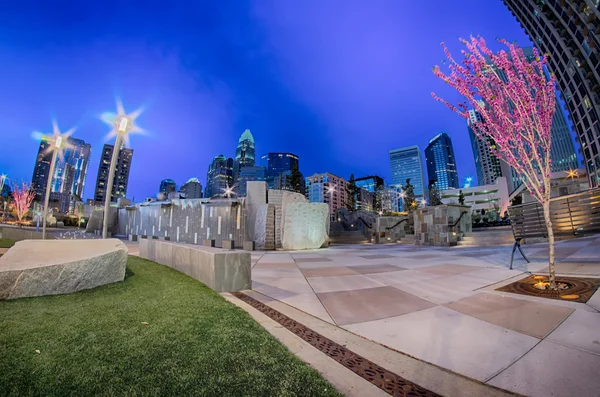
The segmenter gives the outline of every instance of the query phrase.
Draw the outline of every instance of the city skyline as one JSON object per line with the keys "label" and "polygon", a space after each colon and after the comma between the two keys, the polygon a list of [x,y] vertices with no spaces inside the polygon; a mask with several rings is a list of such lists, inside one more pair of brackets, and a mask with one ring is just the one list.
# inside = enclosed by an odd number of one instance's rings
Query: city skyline
{"label": "city skyline", "polygon": [[[342,176],[377,174],[390,181],[388,151],[396,147],[418,145],[422,151],[430,138],[445,130],[454,142],[460,176],[475,176],[475,167],[464,122],[443,110],[428,95],[439,86],[430,68],[444,56],[438,44],[443,40],[458,49],[458,37],[478,33],[489,39],[501,36],[527,46],[532,44],[501,0],[481,6],[477,1],[462,1],[464,12],[444,3],[433,10],[419,5],[400,6],[391,1],[381,5],[383,10],[374,10],[360,3],[349,3],[335,28],[324,23],[339,5],[314,3],[301,6],[265,2],[258,6],[245,3],[230,14],[221,5],[199,5],[185,17],[172,8],[161,10],[148,6],[136,14],[145,21],[134,33],[109,19],[101,8],[86,11],[78,5],[64,14],[47,7],[47,19],[36,21],[32,32],[25,31],[26,9],[17,5],[8,6],[0,18],[0,34],[10,38],[0,49],[6,61],[2,75],[7,91],[23,92],[2,105],[11,117],[4,120],[0,128],[14,139],[19,151],[2,150],[0,170],[15,180],[29,180],[38,143],[29,138],[30,131],[44,129],[50,116],[78,127],[75,137],[91,144],[93,150],[88,178],[94,182],[106,131],[97,116],[112,107],[115,96],[120,96],[128,107],[146,106],[139,123],[149,130],[149,135],[132,137],[131,147],[135,150],[127,196],[138,199],[155,196],[158,181],[170,177],[180,184],[192,177],[204,178],[207,166],[218,152],[230,157],[241,132],[249,128],[260,143],[260,152],[293,152],[304,159],[301,170],[305,176],[326,172]],[[181,26],[202,15],[201,20],[213,21],[187,36]],[[333,33],[345,26],[353,26],[366,24],[351,37]],[[168,14],[177,22],[156,30],[153,21],[162,20]],[[209,43],[218,39],[224,40],[223,50],[214,50]],[[425,27],[418,36],[405,37],[406,30]],[[93,198],[89,182],[82,198]],[[441,28],[435,24],[449,18],[454,22]],[[120,6],[111,12],[129,12],[128,6]],[[280,17],[288,21],[285,27],[275,23]],[[86,23],[75,17],[83,12],[87,16]],[[152,37],[154,43],[142,42],[143,37]],[[414,54],[410,60],[403,60],[406,53]],[[262,49],[266,52],[259,56],[253,54]],[[355,161],[358,152],[362,161]]]}

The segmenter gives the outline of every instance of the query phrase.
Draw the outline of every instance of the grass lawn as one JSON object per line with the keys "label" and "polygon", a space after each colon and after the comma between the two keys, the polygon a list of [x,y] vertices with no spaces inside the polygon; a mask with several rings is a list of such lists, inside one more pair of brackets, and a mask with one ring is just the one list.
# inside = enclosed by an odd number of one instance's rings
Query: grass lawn
{"label": "grass lawn", "polygon": [[0,239],[0,248],[8,248],[12,247],[15,243],[15,241],[7,239],[1,238]]}
{"label": "grass lawn", "polygon": [[299,360],[246,313],[197,281],[170,268],[136,257],[129,257],[128,276],[125,281],[74,294],[0,301],[0,396],[67,396],[113,395],[142,396],[340,396],[338,392],[312,368]]}

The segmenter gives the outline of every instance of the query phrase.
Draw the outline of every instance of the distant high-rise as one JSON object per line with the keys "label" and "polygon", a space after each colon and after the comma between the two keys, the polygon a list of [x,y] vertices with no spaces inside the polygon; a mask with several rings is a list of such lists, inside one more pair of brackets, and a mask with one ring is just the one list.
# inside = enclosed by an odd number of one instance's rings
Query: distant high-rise
{"label": "distant high-rise", "polygon": [[205,197],[210,198],[225,197],[225,189],[233,187],[233,168],[234,162],[232,158],[225,158],[222,154],[215,157],[209,167],[207,175],[207,181],[205,189]]}
{"label": "distant high-rise", "polygon": [[345,208],[348,200],[347,196],[346,187],[348,182],[342,178],[329,173],[324,173],[320,174],[316,174],[305,178],[307,197],[310,202],[320,202],[329,204],[331,219],[335,215],[340,208]]}
{"label": "distant high-rise", "polygon": [[[71,147],[64,150],[62,158],[57,158],[54,174],[52,177],[51,192],[56,193],[72,194],[82,198],[91,154],[91,146],[84,141],[76,138],[68,137],[67,142]],[[51,144],[50,138],[44,136],[40,143],[32,180],[32,186],[38,195],[45,196],[48,174],[52,157],[52,152],[45,152]]]}
{"label": "distant high-rise", "polygon": [[239,138],[236,150],[236,154],[233,171],[234,175],[234,182],[238,183],[237,182],[237,178],[242,167],[250,167],[255,166],[255,144],[254,139],[250,130],[246,129]]}
{"label": "distant high-rise", "polygon": [[[126,196],[129,177],[133,153],[133,149],[122,147],[119,152],[113,180],[113,184],[110,201],[115,203],[118,198],[125,198]],[[94,197],[95,203],[104,203],[107,194],[106,189],[108,181],[108,175],[114,148],[114,145],[105,144],[102,151],[98,172]]]}
{"label": "distant high-rise", "polygon": [[254,181],[265,181],[267,178],[267,171],[266,167],[260,166],[247,166],[241,168],[238,177],[235,194],[239,197],[245,197],[247,193],[247,182]]}
{"label": "distant high-rise", "polygon": [[165,179],[160,182],[159,191],[161,193],[163,193],[168,196],[168,194],[176,191],[176,184],[174,180],[170,179]]}
{"label": "distant high-rise", "polygon": [[600,186],[600,12],[598,0],[545,0],[503,0],[539,50],[548,54],[548,69],[555,74],[557,83],[563,97],[581,147],[585,165],[591,187]]}
{"label": "distant high-rise", "polygon": [[372,193],[374,193],[379,190],[383,189],[384,185],[384,180],[380,176],[372,175],[373,176],[368,176],[355,179],[355,183],[358,188],[363,188]]}
{"label": "distant high-rise", "polygon": [[410,182],[414,187],[414,195],[416,199],[424,199],[424,177],[421,154],[418,146],[415,145],[406,147],[390,150],[389,154],[390,158],[391,174],[392,185],[405,185],[406,179],[410,178]]}
{"label": "distant high-rise", "polygon": [[456,165],[456,160],[451,139],[447,133],[442,132],[430,140],[425,152],[429,183],[435,183],[438,189],[442,190],[459,187],[459,180]]}
{"label": "distant high-rise", "polygon": [[202,198],[202,186],[197,178],[191,178],[181,186],[179,191],[184,194],[186,199],[193,199]]}
{"label": "distant high-rise", "polygon": [[[299,158],[295,154],[289,153],[272,152],[262,156],[261,158],[264,166],[266,162],[267,170],[267,181],[270,188],[274,188],[277,184],[281,185],[283,180],[283,187],[285,191],[285,182],[288,181],[287,175],[290,175],[294,167],[299,167]],[[280,175],[284,173],[284,176]]]}
{"label": "distant high-rise", "polygon": [[467,122],[468,128],[476,170],[478,182],[479,185],[489,185],[494,184],[497,178],[502,176],[501,163],[497,156],[491,151],[490,147],[493,146],[493,142],[490,142],[490,138],[487,138],[487,141],[478,137],[473,129],[475,123],[481,122],[482,118],[480,113],[473,109],[469,111],[469,119]]}

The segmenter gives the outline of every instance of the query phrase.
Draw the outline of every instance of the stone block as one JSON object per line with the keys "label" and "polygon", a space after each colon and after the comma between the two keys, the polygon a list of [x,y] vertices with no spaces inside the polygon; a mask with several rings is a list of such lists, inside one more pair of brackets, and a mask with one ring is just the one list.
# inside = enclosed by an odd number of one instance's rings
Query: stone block
{"label": "stone block", "polygon": [[234,249],[234,241],[232,240],[223,240],[222,243],[222,247],[223,249],[232,250]]}
{"label": "stone block", "polygon": [[133,242],[138,241],[138,235],[136,235],[130,234],[128,239]]}
{"label": "stone block", "polygon": [[[1,232],[2,238],[9,239],[9,240],[18,241],[36,239],[42,239],[43,234],[32,229],[17,228],[9,227],[1,227]],[[52,235],[48,235],[49,238],[53,238]]]}
{"label": "stone block", "polygon": [[[217,248],[194,245],[180,244],[163,241],[149,241],[150,245],[153,245],[156,253],[157,262],[166,265],[184,273],[200,281],[213,290],[220,292],[233,292],[251,288],[251,253],[241,251],[229,251]],[[149,251],[140,247],[140,256],[143,257]]]}
{"label": "stone block", "polygon": [[255,242],[253,241],[245,241],[243,244],[243,250],[250,251],[254,251],[255,249]]}
{"label": "stone block", "polygon": [[254,234],[255,248],[261,250],[270,250],[275,249],[275,206],[271,204],[264,204],[258,208],[255,220]]}
{"label": "stone block", "polygon": [[203,245],[207,247],[215,247],[215,240],[213,239],[211,240],[203,240]]}
{"label": "stone block", "polygon": [[286,211],[284,224],[285,226],[282,245],[285,250],[317,249],[327,245],[329,241],[329,208],[327,204],[323,203],[297,203],[291,203],[286,207]]}
{"label": "stone block", "polygon": [[0,299],[10,299],[70,293],[124,280],[126,264],[128,255],[126,246],[119,240],[115,239],[94,240],[28,240],[19,242],[0,258]]}

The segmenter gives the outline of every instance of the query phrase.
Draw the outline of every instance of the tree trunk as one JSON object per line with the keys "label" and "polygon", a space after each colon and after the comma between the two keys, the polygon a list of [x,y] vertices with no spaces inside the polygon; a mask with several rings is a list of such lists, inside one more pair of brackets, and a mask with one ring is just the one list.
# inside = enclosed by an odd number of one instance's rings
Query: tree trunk
{"label": "tree trunk", "polygon": [[550,216],[550,201],[546,200],[543,204],[543,210],[546,227],[547,231],[549,247],[549,289],[557,289],[555,277],[555,267],[554,244],[554,236],[552,228],[552,222]]}

